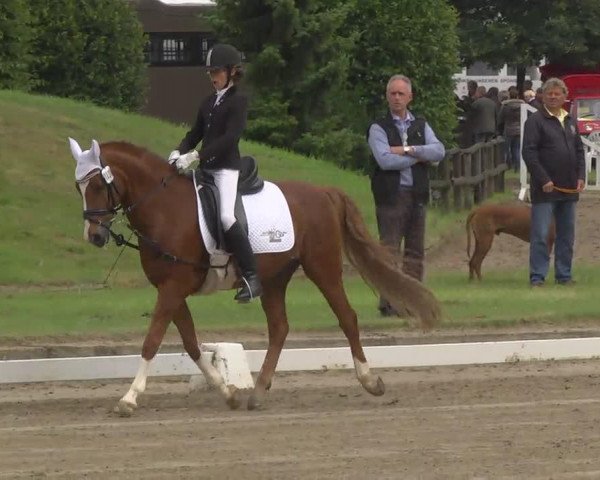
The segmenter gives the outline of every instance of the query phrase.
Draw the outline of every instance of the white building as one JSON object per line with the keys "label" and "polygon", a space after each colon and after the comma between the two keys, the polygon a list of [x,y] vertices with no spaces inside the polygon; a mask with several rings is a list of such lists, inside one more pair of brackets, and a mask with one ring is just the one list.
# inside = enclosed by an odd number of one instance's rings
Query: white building
{"label": "white building", "polygon": [[[500,90],[506,90],[511,86],[516,86],[516,68],[509,66],[505,64],[501,69],[497,70],[484,63],[478,61],[468,67],[464,68],[458,73],[456,73],[453,77],[456,82],[455,91],[456,95],[461,98],[467,94],[467,82],[470,80],[475,80],[479,86],[485,86],[487,90],[491,87],[496,87]],[[539,70],[535,65],[527,69],[526,79],[533,81],[533,90],[541,86]]]}

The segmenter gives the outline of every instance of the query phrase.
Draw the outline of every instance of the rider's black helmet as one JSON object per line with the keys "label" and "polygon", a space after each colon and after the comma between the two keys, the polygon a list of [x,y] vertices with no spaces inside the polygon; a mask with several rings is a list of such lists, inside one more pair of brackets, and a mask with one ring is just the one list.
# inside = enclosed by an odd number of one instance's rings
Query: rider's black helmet
{"label": "rider's black helmet", "polygon": [[209,68],[224,68],[228,69],[242,64],[242,55],[234,46],[227,44],[215,44],[208,53],[206,61],[206,66]]}

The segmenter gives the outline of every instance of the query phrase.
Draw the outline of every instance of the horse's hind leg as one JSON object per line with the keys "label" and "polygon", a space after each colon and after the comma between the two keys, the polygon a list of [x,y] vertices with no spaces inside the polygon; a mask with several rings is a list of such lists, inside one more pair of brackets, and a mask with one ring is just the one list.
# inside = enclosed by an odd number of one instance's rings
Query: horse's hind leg
{"label": "horse's hind leg", "polygon": [[208,384],[219,391],[225,399],[228,406],[233,409],[238,408],[240,404],[239,393],[234,385],[226,385],[224,379],[220,373],[212,364],[206,355],[202,356],[198,343],[192,317],[188,305],[185,301],[174,317],[174,322],[179,332],[186,351],[202,372]]}
{"label": "horse's hind leg", "polygon": [[310,259],[313,261],[303,263],[303,267],[306,274],[319,288],[337,317],[341,328],[348,340],[355,367],[356,376],[363,387],[370,393],[377,396],[382,395],[385,391],[385,386],[380,377],[373,374],[365,357],[359,335],[357,316],[348,301],[342,282],[342,267],[340,254],[334,252],[329,254],[323,249],[323,257]]}
{"label": "horse's hind leg", "polygon": [[482,263],[491,248],[493,242],[494,232],[484,232],[475,233],[475,248],[469,264],[470,271],[474,271],[477,276],[478,280],[481,280],[481,269]]}
{"label": "horse's hind leg", "polygon": [[248,400],[248,409],[253,410],[259,407],[266,392],[270,388],[277,364],[286,338],[289,331],[285,302],[286,289],[290,279],[298,265],[294,264],[275,278],[263,283],[263,294],[261,298],[262,307],[266,315],[268,325],[269,345],[253,391]]}

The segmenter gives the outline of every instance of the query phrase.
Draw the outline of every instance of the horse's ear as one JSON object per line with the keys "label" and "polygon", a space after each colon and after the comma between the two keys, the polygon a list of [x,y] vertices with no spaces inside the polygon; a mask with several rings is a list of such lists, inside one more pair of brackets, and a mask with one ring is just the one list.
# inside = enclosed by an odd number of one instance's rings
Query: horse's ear
{"label": "horse's ear", "polygon": [[75,160],[75,161],[79,161],[80,157],[82,153],[81,147],[79,145],[77,141],[70,137],[69,138],[69,142],[72,155]]}
{"label": "horse's ear", "polygon": [[92,145],[91,149],[93,153],[95,159],[98,160],[100,159],[100,147],[98,142],[96,141],[98,140],[93,139],[92,141]]}

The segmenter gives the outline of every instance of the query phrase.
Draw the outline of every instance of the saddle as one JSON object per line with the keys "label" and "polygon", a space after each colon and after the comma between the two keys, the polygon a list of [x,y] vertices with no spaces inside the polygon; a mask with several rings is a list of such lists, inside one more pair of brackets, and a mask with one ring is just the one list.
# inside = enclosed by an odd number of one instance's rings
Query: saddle
{"label": "saddle", "polygon": [[[200,168],[194,172],[197,188],[198,195],[209,231],[220,250],[227,251],[222,225],[220,219],[220,206],[218,190],[214,182],[214,178],[207,172]],[[248,234],[248,224],[246,214],[242,200],[242,195],[249,195],[257,193],[263,189],[264,181],[258,174],[258,168],[256,159],[250,156],[245,156],[241,158],[241,167],[238,180],[238,186],[234,212],[236,219]]]}

